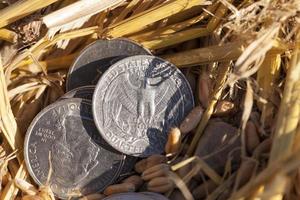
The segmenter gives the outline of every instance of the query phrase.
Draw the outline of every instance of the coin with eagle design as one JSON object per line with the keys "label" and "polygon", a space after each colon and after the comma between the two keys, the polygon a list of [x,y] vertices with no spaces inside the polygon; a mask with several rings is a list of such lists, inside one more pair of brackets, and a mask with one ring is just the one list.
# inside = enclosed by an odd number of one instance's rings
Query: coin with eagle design
{"label": "coin with eagle design", "polygon": [[159,154],[163,152],[169,129],[174,126],[178,126],[180,123],[194,106],[193,96],[192,91],[186,79],[179,69],[172,64],[158,57],[145,55],[127,57],[114,64],[104,73],[96,86],[93,96],[93,112],[95,123],[103,138],[113,147],[124,154],[140,157],[146,157],[155,154]]}

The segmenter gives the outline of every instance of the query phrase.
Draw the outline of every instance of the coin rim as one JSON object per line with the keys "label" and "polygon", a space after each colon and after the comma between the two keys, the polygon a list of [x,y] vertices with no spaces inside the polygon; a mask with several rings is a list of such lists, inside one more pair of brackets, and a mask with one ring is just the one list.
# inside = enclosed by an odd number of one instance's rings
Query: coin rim
{"label": "coin rim", "polygon": [[97,99],[97,94],[102,83],[102,85],[103,85],[102,81],[107,74],[115,67],[119,65],[127,60],[141,59],[144,58],[153,59],[157,59],[161,61],[166,63],[171,66],[174,67],[177,72],[182,75],[182,79],[185,81],[189,91],[192,97],[191,102],[193,107],[195,106],[194,97],[191,87],[188,81],[183,73],[172,63],[159,57],[151,55],[135,55],[137,56],[133,56],[127,57],[119,61],[112,65],[111,65],[109,69],[105,71],[99,80],[95,88],[92,100],[92,111],[96,127],[98,128],[99,132],[102,136],[103,139],[111,146],[118,151],[127,155],[129,155],[135,157],[139,157],[143,158],[151,155],[146,155],[142,153],[136,153],[124,152],[119,148],[112,144],[112,142],[106,138],[106,135],[102,134],[106,130],[102,130],[99,120],[97,117],[97,113],[96,109],[98,98]]}
{"label": "coin rim", "polygon": [[137,45],[135,46],[140,47],[146,51],[144,52],[149,54],[147,55],[153,55],[150,50],[146,48],[142,45],[130,39],[121,37],[122,38],[116,38],[111,40],[105,39],[103,39],[97,40],[91,43],[81,50],[79,54],[75,60],[74,60],[72,64],[69,68],[67,75],[66,84],[66,91],[69,92],[76,88],[74,88],[70,90],[70,78],[69,78],[72,72],[74,71],[75,65],[89,49],[95,45],[95,44],[109,42],[113,41],[114,42],[122,41],[127,43],[130,44]]}
{"label": "coin rim", "polygon": [[[110,198],[115,197],[121,196],[122,197],[123,195],[140,195],[140,197],[138,197],[143,199],[140,200],[152,200],[154,199],[150,197],[150,195],[143,194],[142,192],[121,192],[123,193],[118,193],[110,195],[104,198],[103,200],[110,200]],[[146,198],[143,198],[144,196]],[[130,197],[132,196],[128,196]]]}
{"label": "coin rim", "polygon": [[83,86],[75,88],[69,91],[68,91],[60,97],[59,97],[58,101],[65,99],[78,98],[85,100],[91,101],[91,99],[86,99],[78,97],[73,97],[75,96],[69,97],[67,97],[68,94],[74,92],[75,92],[75,95],[77,91],[86,89],[91,90],[93,90],[92,95],[93,95],[95,89],[95,85],[86,85],[88,86]]}
{"label": "coin rim", "polygon": [[[81,98],[69,98],[67,99],[63,99],[59,101],[53,103],[47,106],[40,111],[35,117],[30,124],[31,125],[27,128],[24,140],[24,158],[26,167],[31,177],[37,185],[42,186],[43,184],[36,176],[32,169],[32,168],[29,161],[28,147],[29,145],[30,133],[33,129],[35,125],[39,120],[42,116],[50,110],[69,102],[76,102],[85,103],[91,105],[92,102]],[[127,156],[127,155],[119,151],[118,150],[123,157],[122,161],[120,164],[118,169],[113,178],[109,184],[104,187],[106,187],[114,182],[119,176],[122,169],[124,165],[125,160]],[[65,197],[68,195],[63,195],[56,193],[53,192],[55,196],[62,199],[66,199],[70,197]],[[74,197],[81,197],[79,196],[71,196]],[[97,192],[101,191],[102,190],[98,190]],[[100,131],[97,128],[98,132]]]}

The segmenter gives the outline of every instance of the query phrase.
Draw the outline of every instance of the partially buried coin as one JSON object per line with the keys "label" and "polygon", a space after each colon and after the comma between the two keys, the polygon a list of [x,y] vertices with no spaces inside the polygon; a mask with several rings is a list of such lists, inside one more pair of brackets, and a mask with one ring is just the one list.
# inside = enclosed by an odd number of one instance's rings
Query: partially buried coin
{"label": "partially buried coin", "polygon": [[131,156],[146,157],[155,154],[159,154],[163,152],[167,137],[168,130],[174,126],[178,126],[180,123],[194,106],[193,95],[190,86],[182,73],[172,64],[157,57],[151,56],[144,55],[140,56],[134,56],[126,58],[112,65],[103,75],[99,81],[94,92],[93,99],[93,111],[95,123],[103,137],[110,145],[119,151]]}
{"label": "partially buried coin", "polygon": [[70,68],[68,73],[68,77],[66,85],[66,90],[69,91],[75,88],[88,85],[96,85],[98,81],[101,76],[109,67],[116,62],[126,57],[134,55],[151,55],[150,51],[144,48],[140,45],[132,41],[126,39],[118,38],[120,39],[106,40],[99,40],[91,44],[84,49],[77,58],[73,64]]}
{"label": "partially buried coin", "polygon": [[66,93],[62,96],[61,95],[60,100],[63,99],[75,98],[79,98],[92,101],[92,97],[94,92],[95,86],[81,86],[83,87],[79,87],[72,90]]}
{"label": "partially buried coin", "polygon": [[168,198],[161,194],[153,192],[141,192],[141,194],[147,195],[153,199],[154,200],[168,200]]}
{"label": "partially buried coin", "polygon": [[104,200],[153,200],[153,198],[152,198],[148,195],[143,194],[141,193],[129,192],[127,193],[122,193],[111,195],[103,199]]}
{"label": "partially buried coin", "polygon": [[52,165],[52,171],[50,182],[50,186],[56,196],[62,198],[68,198],[71,196],[77,196],[100,192],[117,179],[123,167],[126,156],[116,151],[102,139],[94,123],[91,110],[91,102],[76,98],[62,100],[47,107],[38,114],[33,121],[27,131],[24,146],[26,164],[30,174],[37,184],[42,185],[46,184],[50,162]]}

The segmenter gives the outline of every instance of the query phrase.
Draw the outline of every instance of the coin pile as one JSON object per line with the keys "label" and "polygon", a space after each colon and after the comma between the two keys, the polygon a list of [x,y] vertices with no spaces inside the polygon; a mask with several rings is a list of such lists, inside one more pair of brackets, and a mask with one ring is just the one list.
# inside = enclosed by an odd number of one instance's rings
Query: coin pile
{"label": "coin pile", "polygon": [[[192,92],[188,83],[184,76],[173,64],[151,55],[150,51],[133,42],[126,39],[115,39],[113,40],[98,40],[84,49],[70,68],[66,84],[67,93],[54,103],[45,108],[35,117],[27,131],[25,141],[25,159],[27,167],[34,181],[40,185],[49,184],[54,193],[57,197],[65,199],[71,196],[79,196],[103,191],[106,187],[131,174],[134,165],[138,158],[163,153],[169,129],[174,126],[178,126],[194,105]],[[141,199],[152,199],[153,194],[141,194]],[[50,170],[50,182],[46,181]],[[107,199],[114,199],[112,196]]]}

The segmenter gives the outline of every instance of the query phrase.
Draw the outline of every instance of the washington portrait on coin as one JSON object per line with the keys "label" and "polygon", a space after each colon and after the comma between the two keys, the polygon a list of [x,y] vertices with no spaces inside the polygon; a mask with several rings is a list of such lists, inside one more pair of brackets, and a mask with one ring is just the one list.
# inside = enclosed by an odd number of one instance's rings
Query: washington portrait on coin
{"label": "washington portrait on coin", "polygon": [[115,148],[124,153],[130,155],[143,157],[158,153],[162,153],[167,137],[167,133],[170,127],[179,125],[186,115],[194,107],[192,92],[188,83],[184,76],[174,65],[154,56],[133,56],[124,59],[111,66],[102,77],[96,87],[93,98],[93,111],[96,124],[106,141]]}

